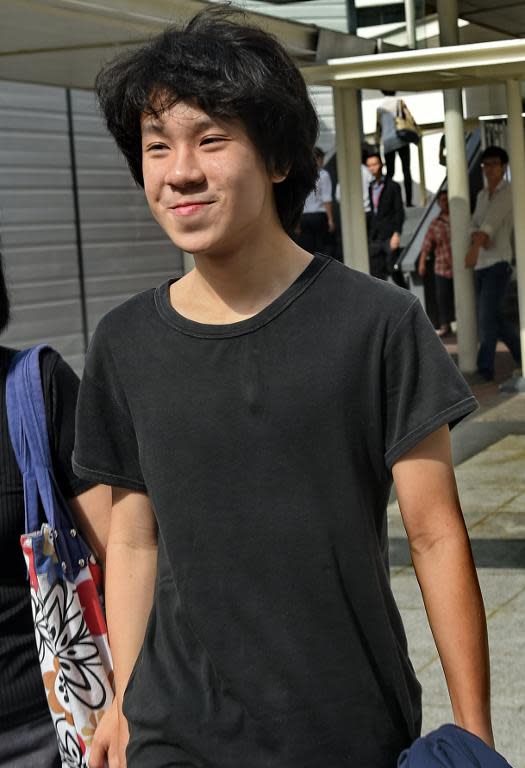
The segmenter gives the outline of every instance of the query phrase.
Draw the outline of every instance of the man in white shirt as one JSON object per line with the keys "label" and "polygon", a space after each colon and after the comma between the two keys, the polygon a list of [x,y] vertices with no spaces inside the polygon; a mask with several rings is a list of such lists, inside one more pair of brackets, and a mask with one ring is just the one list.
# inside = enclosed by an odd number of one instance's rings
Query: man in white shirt
{"label": "man in white shirt", "polygon": [[315,187],[309,194],[306,199],[298,230],[298,244],[307,251],[311,253],[324,252],[327,247],[329,233],[335,232],[335,224],[332,201],[332,183],[328,172],[323,168],[325,152],[317,145],[314,149],[314,154],[319,170],[319,177]]}
{"label": "man in white shirt", "polygon": [[520,338],[513,324],[504,317],[502,309],[503,300],[511,277],[513,215],[510,183],[504,179],[509,159],[506,151],[500,147],[490,145],[482,152],[481,163],[487,186],[479,192],[472,220],[472,231],[471,246],[466,257],[465,266],[474,268],[480,343],[477,361],[478,372],[485,380],[493,380],[495,352],[498,339],[504,341],[519,367],[521,364]]}

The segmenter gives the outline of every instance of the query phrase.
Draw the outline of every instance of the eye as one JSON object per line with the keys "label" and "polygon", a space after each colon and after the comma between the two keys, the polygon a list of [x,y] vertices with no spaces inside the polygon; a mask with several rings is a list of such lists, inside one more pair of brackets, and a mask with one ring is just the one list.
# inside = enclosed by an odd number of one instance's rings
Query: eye
{"label": "eye", "polygon": [[210,136],[206,136],[200,141],[201,146],[210,145],[220,143],[226,141],[227,137],[220,135],[212,135]]}
{"label": "eye", "polygon": [[151,153],[157,153],[161,151],[169,149],[167,145],[159,142],[155,142],[155,143],[148,145],[145,149],[146,152]]}

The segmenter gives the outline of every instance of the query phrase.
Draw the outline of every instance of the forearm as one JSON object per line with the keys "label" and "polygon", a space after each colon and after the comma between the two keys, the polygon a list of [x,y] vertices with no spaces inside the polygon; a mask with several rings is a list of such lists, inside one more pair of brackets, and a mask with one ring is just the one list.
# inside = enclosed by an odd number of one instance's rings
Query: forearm
{"label": "forearm", "polygon": [[108,547],[106,577],[106,603],[108,630],[114,668],[115,692],[120,712],[123,696],[135,663],[143,643],[147,624],[153,601],[156,572],[157,552],[156,548],[133,548],[124,543],[112,540],[111,532]]}
{"label": "forearm", "polygon": [[476,734],[489,743],[493,743],[490,718],[490,680],[487,632],[484,608],[467,534],[462,521],[458,519],[442,537],[432,542],[416,541],[411,544],[411,552],[415,570],[421,589],[430,625],[445,674],[455,720],[457,724]]}
{"label": "forearm", "polygon": [[442,663],[449,691],[455,719],[457,723],[492,744],[489,698],[490,690],[487,633],[483,604],[459,499],[453,470],[448,426],[443,426],[423,440],[394,465],[393,472],[401,512],[407,533],[414,567],[421,589],[430,625]]}
{"label": "forearm", "polygon": [[333,206],[331,202],[324,202],[323,204],[326,211],[326,213],[328,221],[329,228],[332,229],[334,225],[333,208]]}
{"label": "forearm", "polygon": [[143,643],[147,624],[153,602],[157,564],[157,534],[153,514],[147,496],[133,493],[119,495],[114,493],[114,499],[108,543],[106,575],[106,606],[109,638],[114,667],[115,691],[119,709],[133,668]]}
{"label": "forearm", "polygon": [[488,234],[482,231],[474,231],[471,235],[471,240],[472,246],[478,249],[482,247],[484,248],[487,247],[490,241]]}

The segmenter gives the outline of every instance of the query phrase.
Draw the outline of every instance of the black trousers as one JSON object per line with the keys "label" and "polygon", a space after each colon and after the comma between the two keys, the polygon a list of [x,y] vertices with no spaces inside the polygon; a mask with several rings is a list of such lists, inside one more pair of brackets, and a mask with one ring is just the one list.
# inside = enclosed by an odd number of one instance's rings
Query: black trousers
{"label": "black trousers", "polygon": [[440,326],[449,325],[455,318],[454,294],[453,289],[453,282],[452,278],[448,278],[435,274],[436,297],[438,308],[438,316]]}
{"label": "black trousers", "polygon": [[396,151],[399,156],[401,161],[404,180],[405,196],[405,202],[407,206],[412,206],[412,180],[410,168],[410,145],[407,144],[389,153],[385,153],[385,159],[387,172],[386,175],[391,178],[394,176],[395,168],[395,159]]}
{"label": "black trousers", "polygon": [[329,232],[328,229],[328,219],[326,213],[321,212],[317,213],[309,213],[301,215],[300,224],[300,233],[297,237],[296,242],[307,251],[311,253],[320,252],[324,253],[327,249]]}
{"label": "black trousers", "polygon": [[386,280],[392,274],[393,266],[397,258],[398,250],[393,251],[390,247],[390,239],[385,240],[370,240],[368,244],[369,254],[369,260],[370,274],[374,277]]}

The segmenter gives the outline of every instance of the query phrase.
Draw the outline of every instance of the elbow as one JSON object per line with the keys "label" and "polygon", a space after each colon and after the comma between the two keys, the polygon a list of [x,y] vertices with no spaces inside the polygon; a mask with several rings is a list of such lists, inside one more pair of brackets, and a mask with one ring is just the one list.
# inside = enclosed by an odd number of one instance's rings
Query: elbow
{"label": "elbow", "polygon": [[436,532],[430,531],[422,531],[409,537],[409,545],[411,556],[414,561],[432,555],[441,556],[441,554],[455,549],[462,550],[466,548],[470,551],[470,544],[467,532],[465,526],[459,526],[453,530]]}

